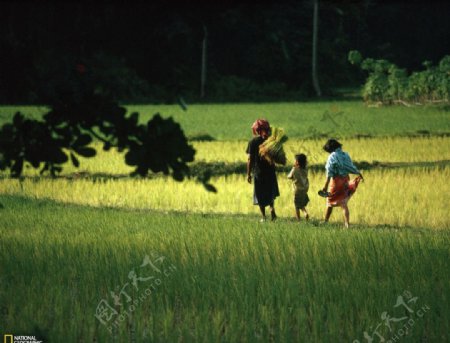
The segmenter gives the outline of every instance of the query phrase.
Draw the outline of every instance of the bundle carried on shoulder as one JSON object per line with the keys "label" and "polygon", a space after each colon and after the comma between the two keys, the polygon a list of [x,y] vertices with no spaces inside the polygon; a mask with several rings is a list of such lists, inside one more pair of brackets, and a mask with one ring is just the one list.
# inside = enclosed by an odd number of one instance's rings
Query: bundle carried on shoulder
{"label": "bundle carried on shoulder", "polygon": [[286,161],[286,156],[283,148],[283,144],[289,139],[285,134],[282,128],[271,127],[271,135],[261,144],[259,148],[259,152],[260,156],[266,159],[269,163],[274,164],[278,164],[285,165],[287,160]]}

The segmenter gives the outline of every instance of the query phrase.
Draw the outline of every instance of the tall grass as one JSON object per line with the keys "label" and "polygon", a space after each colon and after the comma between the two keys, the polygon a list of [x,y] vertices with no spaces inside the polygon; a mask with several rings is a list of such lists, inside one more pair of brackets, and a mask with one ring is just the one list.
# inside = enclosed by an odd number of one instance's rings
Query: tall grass
{"label": "tall grass", "polygon": [[[256,213],[257,209],[252,203],[252,186],[247,183],[244,175],[231,175],[233,176],[213,178],[212,182],[218,189],[218,194],[208,193],[200,184],[190,181],[180,183],[167,178],[145,179],[94,180],[84,179],[75,180],[59,179],[27,179],[23,181],[4,179],[0,181],[1,193],[19,195],[39,199],[47,198],[66,203],[82,204],[99,207],[113,207],[139,209],[154,209],[164,211],[181,211],[203,213],[220,213],[243,214]],[[448,215],[446,190],[450,173],[450,166],[441,168],[421,168],[390,170],[371,170],[364,173],[366,181],[360,184],[357,192],[350,202],[351,222],[367,225],[381,225],[385,224],[399,226],[428,227],[439,229],[448,228],[450,224]],[[309,174],[310,184],[310,203],[308,207],[312,217],[317,219],[322,218],[325,200],[317,195],[317,191],[323,187],[325,179],[324,172],[311,173]],[[293,213],[293,202],[291,184],[284,174],[279,174],[278,179],[281,195],[276,201],[277,213],[282,217],[291,217]],[[332,221],[339,222],[343,221],[340,209],[336,209]]]}
{"label": "tall grass", "polygon": [[[448,165],[394,169],[374,169],[363,172],[366,179],[349,203],[352,225],[350,230],[342,230],[342,212],[336,208],[330,224],[320,225],[326,202],[316,194],[326,180],[323,172],[310,172],[310,222],[294,222],[293,197],[290,182],[282,172],[278,176],[281,195],[275,202],[279,218],[276,222],[259,223],[258,208],[252,205],[252,188],[241,174],[215,178],[211,181],[218,189],[218,194],[207,193],[201,185],[192,181],[178,183],[169,178],[112,178],[131,171],[118,152],[105,153],[100,150],[96,159],[81,159],[81,169],[65,166],[64,174],[81,172],[109,174],[103,178],[38,178],[10,179],[3,172],[0,179],[0,333],[31,334],[50,342],[342,342],[364,341],[364,331],[371,333],[381,321],[381,313],[398,318],[406,315],[416,321],[400,339],[406,342],[445,342],[449,331],[448,273],[449,249],[448,183],[450,169]],[[417,164],[450,159],[450,137],[385,137],[414,133],[420,129],[439,134],[450,132],[450,112],[444,107],[404,108],[400,107],[368,108],[357,102],[301,103],[221,105],[191,105],[186,113],[176,106],[129,106],[130,111],[140,111],[143,121],[157,112],[175,117],[188,135],[209,134],[221,141],[194,143],[198,161],[246,162],[245,148],[250,135],[250,125],[257,118],[266,116],[274,125],[285,128],[290,139],[285,148],[290,160],[298,152],[306,153],[311,164],[323,164],[327,157],[321,148],[325,139],[316,138],[325,134],[338,137],[355,161],[407,162]],[[139,269],[144,257],[154,252],[165,257],[163,268],[175,267],[148,296],[141,299],[130,317],[126,317],[111,334],[94,316],[99,301],[107,298],[112,305],[111,292],[131,282],[130,271]],[[45,107],[0,107],[0,124],[8,121],[17,109],[39,118]],[[406,291],[418,298],[411,314],[394,307],[397,297]],[[381,332],[386,340],[393,339],[402,325],[394,322],[392,332],[382,325]],[[140,281],[141,289],[129,292],[135,301],[150,282]],[[336,124],[325,118],[325,113],[342,114]],[[350,138],[361,134],[381,137],[365,139]],[[422,306],[429,309],[421,318],[416,313]],[[34,170],[26,169],[25,176],[39,175]],[[129,304],[116,309],[123,314]]]}
{"label": "tall grass", "polygon": [[[444,160],[450,160],[450,137],[385,137],[382,138],[345,139],[341,141],[344,150],[349,152],[352,158],[356,161],[366,161],[372,163],[373,161],[390,162],[418,162]],[[224,142],[197,142],[193,144],[196,151],[196,160],[211,162],[219,161],[228,162],[242,162],[246,160],[245,150],[247,145],[247,141],[228,141]],[[294,160],[294,155],[298,153],[306,153],[310,163],[319,164],[324,164],[329,155],[322,148],[327,139],[309,139],[305,140],[295,139],[289,139],[284,148],[290,160]]]}
{"label": "tall grass", "polygon": [[[372,330],[380,321],[380,314],[386,311],[392,318],[409,314],[393,307],[398,296],[408,291],[419,300],[410,306],[416,311],[426,305],[430,310],[421,317],[414,316],[415,324],[404,341],[445,341],[449,328],[449,308],[446,293],[448,288],[447,271],[449,236],[440,232],[425,230],[368,229],[342,230],[332,226],[321,228],[285,221],[263,225],[244,217],[206,216],[192,214],[166,215],[152,212],[97,209],[1,196],[0,200],[5,206],[0,217],[0,239],[2,327],[14,333],[39,332],[49,341],[148,342],[249,342],[266,341],[327,342],[363,340],[363,332]],[[131,318],[126,318],[112,335],[93,317],[99,301],[105,298],[111,303],[110,292],[127,283],[129,271],[140,266],[144,256],[156,252],[165,257],[165,263],[176,267],[149,296],[140,301]],[[399,323],[393,323],[394,333],[382,328],[384,337],[388,339],[402,327]],[[141,291],[150,285],[143,281],[139,283]]]}
{"label": "tall grass", "polygon": [[[450,160],[450,137],[386,137],[380,138],[346,139],[342,141],[344,150],[349,152],[354,161],[365,161],[371,163],[375,161],[391,163],[398,162],[414,163]],[[133,168],[125,164],[124,153],[120,153],[113,149],[107,152],[103,151],[100,142],[93,145],[97,150],[97,156],[93,158],[87,158],[79,157],[81,167],[75,168],[69,161],[64,167],[62,175],[87,172],[91,174],[102,173],[113,175],[122,175],[131,173]],[[247,157],[245,152],[248,142],[244,141],[215,141],[211,142],[192,142],[197,154],[194,161],[236,163],[246,163]],[[284,145],[289,164],[293,162],[294,155],[298,153],[305,153],[310,164],[325,164],[328,154],[322,148],[326,139],[309,139],[305,140],[291,139]],[[39,176],[39,171],[29,167],[24,169],[24,175],[31,176]],[[4,171],[1,175],[8,175]]]}

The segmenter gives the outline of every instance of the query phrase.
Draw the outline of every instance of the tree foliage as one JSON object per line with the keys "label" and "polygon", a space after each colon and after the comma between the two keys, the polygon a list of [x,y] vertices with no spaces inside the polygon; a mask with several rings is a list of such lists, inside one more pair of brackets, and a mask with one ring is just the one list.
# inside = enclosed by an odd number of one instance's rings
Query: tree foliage
{"label": "tree foliage", "polygon": [[358,66],[368,74],[362,93],[363,97],[366,102],[371,102],[392,103],[399,102],[403,103],[408,102],[418,103],[435,102],[448,102],[450,98],[450,55],[444,56],[437,66],[433,66],[431,62],[427,61],[423,63],[425,70],[412,72],[409,76],[406,70],[384,59],[377,59],[369,58],[363,59],[361,54],[357,51],[350,51],[348,57],[350,63]]}
{"label": "tree foliage", "polygon": [[[133,175],[145,176],[150,172],[161,172],[179,181],[191,175],[188,164],[194,160],[195,150],[188,142],[180,125],[171,118],[164,118],[157,114],[145,124],[139,123],[139,114],[135,112],[128,115],[126,109],[104,95],[98,94],[84,82],[83,75],[79,75],[79,82],[72,92],[59,95],[41,120],[27,118],[20,112],[15,114],[11,123],[4,124],[0,131],[0,170],[9,169],[12,177],[21,177],[26,162],[34,168],[40,168],[41,173],[49,173],[54,176],[61,172],[64,164],[70,160],[75,167],[80,167],[79,156],[88,158],[96,156],[96,150],[90,145],[95,140],[102,141],[105,152],[115,147],[118,151],[125,151],[125,163],[135,168]],[[210,176],[203,174],[196,178],[210,191],[216,190],[208,181]]]}
{"label": "tree foliage", "polygon": [[[99,84],[98,89],[113,96],[116,100],[128,102],[173,102],[180,95],[189,103],[201,100],[215,101],[296,99],[313,94],[311,76],[312,24],[313,0],[290,0],[275,2],[176,2],[170,5],[167,1],[155,0],[143,2],[122,3],[115,1],[102,4],[69,2],[26,2],[18,1],[0,2],[0,47],[3,61],[0,65],[0,103],[49,103],[41,101],[43,96],[52,97],[54,88],[59,89],[59,79],[71,76],[60,66],[75,59],[88,66],[93,66],[93,76]],[[320,26],[317,50],[317,65],[322,90],[327,96],[332,88],[358,85],[362,79],[360,73],[346,62],[346,54],[351,49],[357,49],[369,56],[380,56],[411,70],[419,69],[422,60],[429,60],[436,64],[439,58],[450,51],[448,33],[450,29],[450,22],[445,14],[449,12],[450,2],[425,2],[339,1],[321,0],[319,10]],[[203,26],[208,28],[207,63],[207,78],[208,90],[204,99],[200,99],[201,44],[204,35]],[[234,90],[235,80],[244,92]]]}
{"label": "tree foliage", "polygon": [[[134,70],[128,66],[124,58],[120,58],[103,51],[97,51],[90,55],[81,56],[65,51],[59,51],[55,49],[51,49],[43,51],[38,51],[34,54],[33,69],[34,81],[32,87],[31,97],[41,103],[52,103],[60,96],[61,92],[71,92],[81,85],[83,88],[87,84],[98,94],[104,95],[119,101],[129,100],[138,101],[145,99],[149,91],[149,86],[147,82],[138,76]],[[83,74],[84,82],[80,85],[79,78],[80,74]]]}

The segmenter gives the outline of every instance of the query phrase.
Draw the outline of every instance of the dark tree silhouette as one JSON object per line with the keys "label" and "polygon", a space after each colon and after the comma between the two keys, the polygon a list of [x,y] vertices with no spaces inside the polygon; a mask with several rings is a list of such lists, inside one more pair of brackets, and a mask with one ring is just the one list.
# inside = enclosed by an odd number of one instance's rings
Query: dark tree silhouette
{"label": "dark tree silhouette", "polygon": [[[102,142],[105,152],[113,147],[125,152],[125,163],[135,167],[133,175],[146,176],[150,171],[155,173],[160,172],[171,176],[176,180],[181,181],[186,177],[192,176],[187,163],[194,160],[195,150],[188,142],[180,125],[171,118],[164,119],[158,113],[144,125],[139,123],[139,116],[137,112],[127,115],[126,109],[104,95],[96,94],[86,78],[85,67],[76,65],[79,77],[71,90],[59,95],[41,120],[27,118],[19,112],[15,114],[11,123],[4,124],[0,131],[0,170],[9,169],[12,177],[20,177],[25,163],[29,163],[33,168],[41,168],[41,174],[47,172],[54,176],[61,172],[64,164],[70,159],[75,167],[79,166],[78,156],[94,157],[97,151],[89,145],[95,139]],[[216,191],[214,187],[208,183],[209,177],[205,174],[195,176],[210,191]]]}

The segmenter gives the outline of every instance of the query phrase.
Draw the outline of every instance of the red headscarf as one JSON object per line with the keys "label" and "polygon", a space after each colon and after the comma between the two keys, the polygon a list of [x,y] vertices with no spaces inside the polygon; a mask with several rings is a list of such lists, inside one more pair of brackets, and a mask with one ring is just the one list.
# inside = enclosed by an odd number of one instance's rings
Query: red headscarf
{"label": "red headscarf", "polygon": [[253,123],[252,128],[251,126],[254,135],[259,135],[262,129],[263,130],[270,131],[270,125],[268,121],[264,119],[258,119]]}

